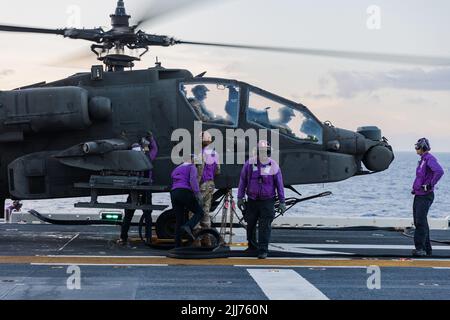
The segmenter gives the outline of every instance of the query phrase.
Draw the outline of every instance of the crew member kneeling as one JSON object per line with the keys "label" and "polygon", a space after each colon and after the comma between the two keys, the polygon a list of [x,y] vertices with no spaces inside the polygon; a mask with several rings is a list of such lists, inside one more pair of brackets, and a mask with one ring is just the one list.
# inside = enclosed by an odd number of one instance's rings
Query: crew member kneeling
{"label": "crew member kneeling", "polygon": [[[268,252],[268,247],[270,242],[272,225],[275,215],[275,199],[277,194],[280,201],[280,209],[283,213],[286,210],[283,180],[281,170],[276,162],[269,157],[270,147],[267,141],[262,140],[258,144],[256,157],[252,158],[246,162],[241,172],[238,195],[238,206],[245,214],[245,218],[247,222],[247,239],[249,244],[248,251],[258,251],[258,258],[263,259],[267,258]],[[258,243],[256,240],[256,226],[258,223]],[[248,200],[246,205],[244,201],[245,193],[247,194]]]}
{"label": "crew member kneeling", "polygon": [[[197,181],[198,172],[194,162],[194,156],[192,155],[189,160],[180,165],[173,171],[171,176],[173,181],[171,195],[172,206],[176,216],[176,225],[175,246],[180,247],[182,243],[182,233],[183,231],[193,238],[194,238],[192,231],[198,223],[202,220],[204,213],[202,207],[202,202],[198,180]],[[192,217],[187,223],[182,225],[184,221],[186,213],[190,211],[194,214]]]}

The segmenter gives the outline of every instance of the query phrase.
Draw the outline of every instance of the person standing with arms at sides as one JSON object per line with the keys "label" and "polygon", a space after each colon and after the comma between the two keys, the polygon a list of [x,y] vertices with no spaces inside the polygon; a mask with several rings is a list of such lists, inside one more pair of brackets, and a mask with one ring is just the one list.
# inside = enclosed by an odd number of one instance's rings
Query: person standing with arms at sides
{"label": "person standing with arms at sides", "polygon": [[[171,175],[172,181],[171,197],[172,207],[176,215],[175,247],[181,247],[182,243],[182,235],[184,231],[194,240],[193,230],[202,219],[204,214],[202,207],[203,206],[198,179],[198,172],[194,162],[195,156],[191,154],[187,160],[183,163],[174,169]],[[188,222],[184,224],[185,216],[189,211],[193,213],[192,217]]]}
{"label": "person standing with arms at sides", "polygon": [[[245,214],[245,219],[247,222],[247,239],[249,244],[247,252],[258,251],[258,259],[265,259],[268,255],[268,248],[271,237],[272,223],[275,216],[275,203],[277,194],[280,202],[280,209],[283,214],[286,209],[283,180],[281,170],[276,162],[269,157],[270,149],[269,143],[265,140],[261,140],[256,149],[256,155],[245,163],[240,176],[238,195],[238,206]],[[256,227],[258,223],[258,243],[256,240]],[[245,194],[247,194],[248,200],[246,204],[244,200]]]}
{"label": "person standing with arms at sides", "polygon": [[429,140],[424,138],[418,140],[415,146],[416,151],[420,158],[416,172],[416,178],[413,185],[412,195],[414,195],[413,212],[415,231],[414,238],[415,250],[413,250],[412,255],[420,257],[432,255],[432,248],[430,238],[430,233],[428,221],[428,213],[430,208],[434,201],[434,191],[437,184],[444,174],[444,171],[434,156],[430,153],[431,147]]}
{"label": "person standing with arms at sides", "polygon": [[[153,136],[152,132],[147,132],[146,137],[143,137],[140,144],[133,144],[132,150],[139,152],[144,152],[152,163],[156,158],[158,154],[158,147],[156,141]],[[128,242],[128,234],[135,211],[131,209],[129,210],[125,210],[125,216],[122,223],[120,240],[118,240],[118,244],[122,245],[126,245]],[[143,210],[143,212],[145,223],[145,241],[147,245],[150,245],[152,241],[152,210]],[[146,205],[152,205],[152,191],[144,191],[139,195],[140,203]],[[149,172],[145,173],[149,179],[149,183],[152,184],[153,182],[153,173],[151,169]],[[126,203],[131,203],[131,197],[129,196]]]}
{"label": "person standing with arms at sides", "polygon": [[[215,189],[215,185],[214,178],[220,174],[219,154],[213,149],[209,148],[212,142],[212,136],[206,131],[201,133],[202,145],[202,163],[197,165],[198,175],[198,179],[203,206],[204,215],[199,225],[196,227],[195,232],[202,230],[211,228],[211,219],[210,212],[212,200]],[[195,241],[193,247],[198,247],[202,246],[207,247],[211,247],[211,239],[207,236],[200,241]]]}

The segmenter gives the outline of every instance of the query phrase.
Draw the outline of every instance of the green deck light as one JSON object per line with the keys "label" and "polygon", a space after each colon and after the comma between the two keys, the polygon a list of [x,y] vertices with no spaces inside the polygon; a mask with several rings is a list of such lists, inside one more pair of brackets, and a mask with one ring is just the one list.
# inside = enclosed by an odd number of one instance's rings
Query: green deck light
{"label": "green deck light", "polygon": [[122,213],[112,212],[102,212],[101,216],[102,218],[102,220],[111,221],[122,221],[122,217],[123,217]]}

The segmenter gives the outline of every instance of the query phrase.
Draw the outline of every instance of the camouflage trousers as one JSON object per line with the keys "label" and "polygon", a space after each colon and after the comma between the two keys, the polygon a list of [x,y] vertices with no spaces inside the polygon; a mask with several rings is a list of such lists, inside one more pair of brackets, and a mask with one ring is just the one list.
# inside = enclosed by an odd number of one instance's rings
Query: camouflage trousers
{"label": "camouflage trousers", "polygon": [[211,217],[210,212],[212,201],[213,195],[215,190],[215,186],[214,181],[209,181],[200,185],[200,190],[203,202],[203,207],[202,207],[205,214],[199,224],[196,226],[195,231],[199,231],[205,229],[210,229],[211,227]]}

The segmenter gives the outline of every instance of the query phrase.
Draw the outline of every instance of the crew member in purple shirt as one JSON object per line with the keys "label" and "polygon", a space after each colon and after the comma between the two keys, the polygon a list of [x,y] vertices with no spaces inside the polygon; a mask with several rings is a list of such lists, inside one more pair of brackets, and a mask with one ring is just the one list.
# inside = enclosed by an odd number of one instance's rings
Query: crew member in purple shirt
{"label": "crew member in purple shirt", "polygon": [[[191,155],[189,159],[182,164],[175,168],[171,175],[172,181],[171,197],[172,207],[176,215],[176,224],[175,247],[181,247],[182,243],[182,233],[186,232],[190,237],[194,239],[193,230],[203,217],[204,213],[202,207],[202,201],[198,179],[198,172],[194,162],[195,155]],[[189,211],[193,213],[192,218],[187,223],[183,224],[186,215]]]}
{"label": "crew member in purple shirt", "polygon": [[413,256],[432,256],[432,249],[429,232],[429,228],[427,216],[430,208],[434,200],[434,193],[435,187],[444,174],[444,171],[434,156],[430,153],[431,149],[429,139],[423,138],[416,143],[415,147],[417,154],[421,157],[416,172],[416,178],[413,185],[412,193],[414,196],[413,212],[415,229],[414,241],[416,249],[412,252]]}
{"label": "crew member in purple shirt", "polygon": [[[133,144],[132,150],[139,152],[144,152],[152,163],[155,160],[158,154],[158,147],[153,135],[151,132],[147,132],[146,137],[142,138],[139,144]],[[136,210],[125,210],[125,215],[122,223],[120,241],[119,239],[118,244],[122,245],[126,245],[128,241],[128,234],[135,211]],[[152,240],[152,210],[143,210],[145,229],[145,241],[147,245],[150,245]],[[152,205],[152,191],[145,191],[140,194],[140,203],[148,205]],[[153,174],[151,170],[145,174],[149,179],[149,183],[152,184],[153,182]],[[126,203],[131,203],[131,197],[129,196]]]}
{"label": "crew member in purple shirt", "polygon": [[[247,252],[258,252],[258,258],[263,259],[267,258],[269,245],[271,236],[272,225],[275,215],[275,203],[277,194],[280,201],[280,209],[282,213],[286,210],[283,180],[281,170],[276,162],[269,157],[270,150],[270,146],[267,141],[261,140],[258,144],[256,156],[248,160],[243,167],[240,178],[238,194],[238,206],[245,214],[245,219],[247,222],[247,233],[248,247]],[[258,223],[258,241],[256,241],[256,226]],[[246,194],[248,199],[246,204],[244,198]]]}

